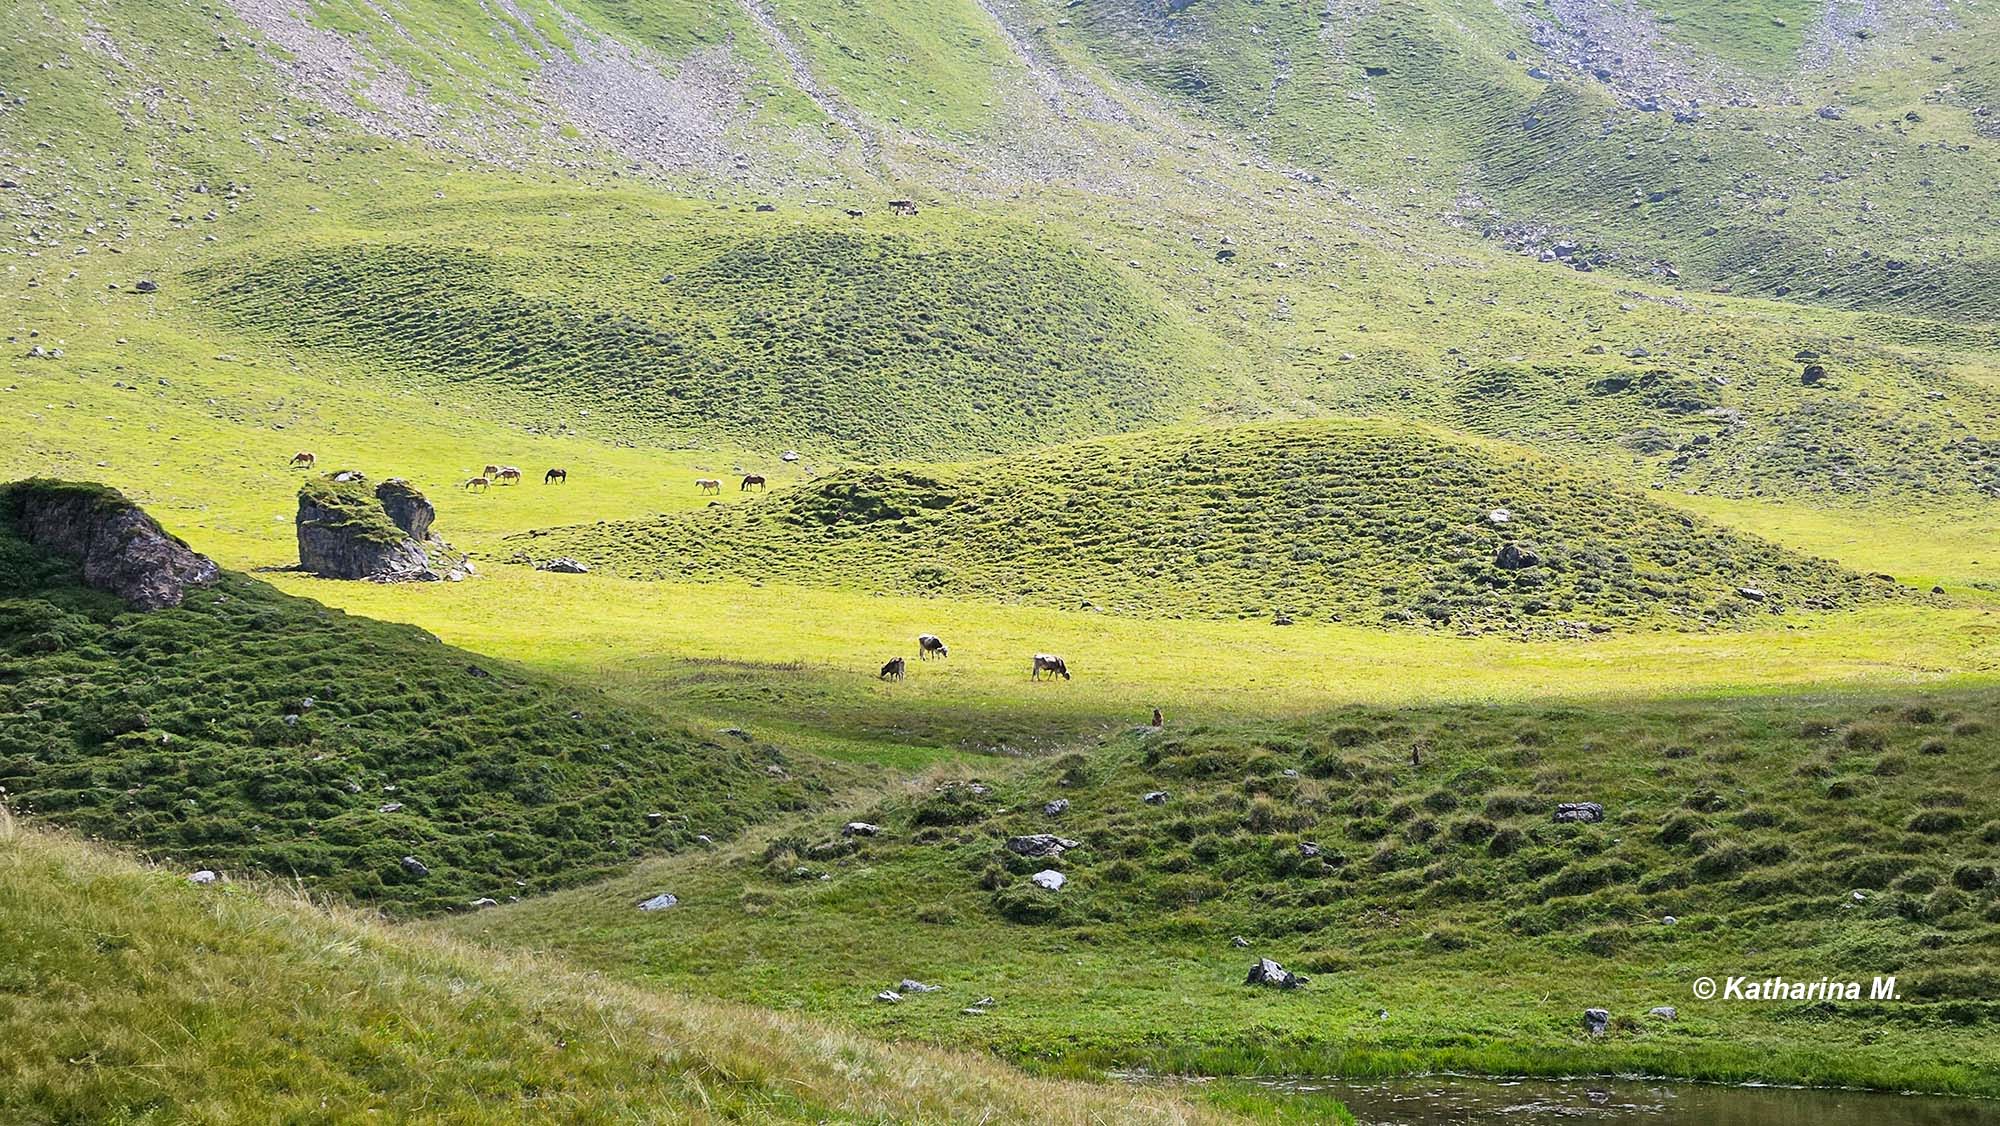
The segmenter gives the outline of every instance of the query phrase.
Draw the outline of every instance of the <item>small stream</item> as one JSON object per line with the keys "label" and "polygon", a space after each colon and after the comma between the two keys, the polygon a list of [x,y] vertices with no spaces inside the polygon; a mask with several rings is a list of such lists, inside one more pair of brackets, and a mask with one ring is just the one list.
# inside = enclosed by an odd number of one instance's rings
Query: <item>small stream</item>
{"label": "small stream", "polygon": [[1659,1126],[2000,1126],[2000,1101],[1818,1089],[1728,1086],[1627,1079],[1489,1079],[1449,1076],[1372,1080],[1304,1079],[1264,1081],[1263,1086],[1307,1099],[1343,1102],[1362,1126],[1481,1126],[1546,1122]]}

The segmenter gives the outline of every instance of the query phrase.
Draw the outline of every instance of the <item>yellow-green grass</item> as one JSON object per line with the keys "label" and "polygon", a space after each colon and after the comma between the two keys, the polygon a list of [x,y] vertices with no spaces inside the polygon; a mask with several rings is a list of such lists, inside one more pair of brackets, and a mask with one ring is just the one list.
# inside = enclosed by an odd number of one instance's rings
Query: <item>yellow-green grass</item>
{"label": "yellow-green grass", "polygon": [[496,1122],[1206,1122],[1226,1118],[1156,1089],[1031,1079],[987,1058],[911,1045],[885,1045],[797,1017],[613,983],[545,959],[471,947],[438,935],[391,927],[358,912],[315,905],[283,887],[244,883],[202,887],[73,839],[19,827],[0,809],[0,1117],[16,1123],[353,1121]]}

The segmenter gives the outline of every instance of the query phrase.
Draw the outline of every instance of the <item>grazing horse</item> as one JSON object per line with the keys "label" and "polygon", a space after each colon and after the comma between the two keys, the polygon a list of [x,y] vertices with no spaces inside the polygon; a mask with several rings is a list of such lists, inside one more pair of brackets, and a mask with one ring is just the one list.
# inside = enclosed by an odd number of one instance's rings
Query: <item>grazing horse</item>
{"label": "grazing horse", "polygon": [[696,479],[695,483],[702,492],[719,494],[721,490],[721,483],[720,479],[705,478]]}
{"label": "grazing horse", "polygon": [[762,475],[751,474],[743,476],[739,491],[746,491],[754,485],[761,491],[766,489],[766,478]]}
{"label": "grazing horse", "polygon": [[905,658],[899,656],[890,660],[883,665],[878,675],[879,679],[900,681],[904,679],[906,668]]}
{"label": "grazing horse", "polygon": [[479,489],[483,491],[489,487],[491,483],[490,478],[482,475],[473,477],[464,483],[464,488],[469,491],[475,488]]}
{"label": "grazing horse", "polygon": [[1072,679],[1064,661],[1060,656],[1045,654],[1036,654],[1033,659],[1033,667],[1031,671],[1031,680],[1041,680],[1041,673],[1048,672],[1050,681],[1059,675],[1065,680]]}
{"label": "grazing horse", "polygon": [[946,645],[938,636],[930,634],[921,634],[918,638],[920,653],[920,659],[928,659],[929,655],[934,653],[941,658],[948,658],[949,653]]}
{"label": "grazing horse", "polygon": [[546,485],[552,482],[566,484],[567,476],[566,468],[551,468],[545,473],[544,482]]}
{"label": "grazing horse", "polygon": [[304,467],[309,469],[315,466],[316,460],[315,454],[309,451],[299,451],[290,459],[289,467]]}
{"label": "grazing horse", "polygon": [[488,463],[482,471],[482,475],[486,477],[490,480],[498,476],[501,468],[499,465]]}
{"label": "grazing horse", "polygon": [[517,485],[521,482],[522,476],[521,470],[512,466],[501,466],[492,479],[498,483],[504,483],[511,482]]}

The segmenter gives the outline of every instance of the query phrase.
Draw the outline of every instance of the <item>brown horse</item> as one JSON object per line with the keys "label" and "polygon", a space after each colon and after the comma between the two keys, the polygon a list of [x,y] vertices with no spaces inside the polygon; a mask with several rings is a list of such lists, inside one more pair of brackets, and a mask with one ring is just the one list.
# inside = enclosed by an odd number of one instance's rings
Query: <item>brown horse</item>
{"label": "brown horse", "polygon": [[296,467],[313,468],[316,462],[316,455],[309,451],[299,451],[290,459],[289,467]]}
{"label": "brown horse", "polygon": [[464,483],[464,488],[469,491],[476,488],[483,491],[487,489],[491,484],[491,478],[482,475],[473,477]]}
{"label": "brown horse", "polygon": [[721,490],[721,482],[717,479],[703,478],[705,479],[696,479],[695,484],[705,493],[714,493],[719,494]]}
{"label": "brown horse", "polygon": [[489,463],[484,468],[481,475],[486,476],[489,480],[495,478],[499,473],[501,468],[499,465]]}
{"label": "brown horse", "polygon": [[766,478],[762,475],[750,474],[743,477],[739,491],[748,491],[753,485],[761,491],[766,489]]}
{"label": "brown horse", "polygon": [[899,656],[890,660],[883,665],[878,675],[879,679],[900,681],[904,679],[906,668],[905,658]]}
{"label": "brown horse", "polygon": [[517,467],[509,466],[502,466],[492,478],[497,483],[512,483],[518,485],[522,479],[522,472]]}
{"label": "brown horse", "polygon": [[544,483],[546,485],[553,482],[566,484],[567,476],[566,468],[551,468],[545,472]]}

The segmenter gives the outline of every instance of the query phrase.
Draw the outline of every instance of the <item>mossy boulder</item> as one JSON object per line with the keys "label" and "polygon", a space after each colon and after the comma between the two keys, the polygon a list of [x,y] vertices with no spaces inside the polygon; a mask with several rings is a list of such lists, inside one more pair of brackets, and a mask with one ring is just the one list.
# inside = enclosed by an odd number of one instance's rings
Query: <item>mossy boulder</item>
{"label": "mossy boulder", "polygon": [[137,610],[151,611],[180,606],[187,587],[213,583],[220,572],[215,564],[163,530],[155,520],[113,488],[93,483],[37,479],[18,482],[0,489],[0,513],[26,541],[77,563],[88,586],[116,595]]}

